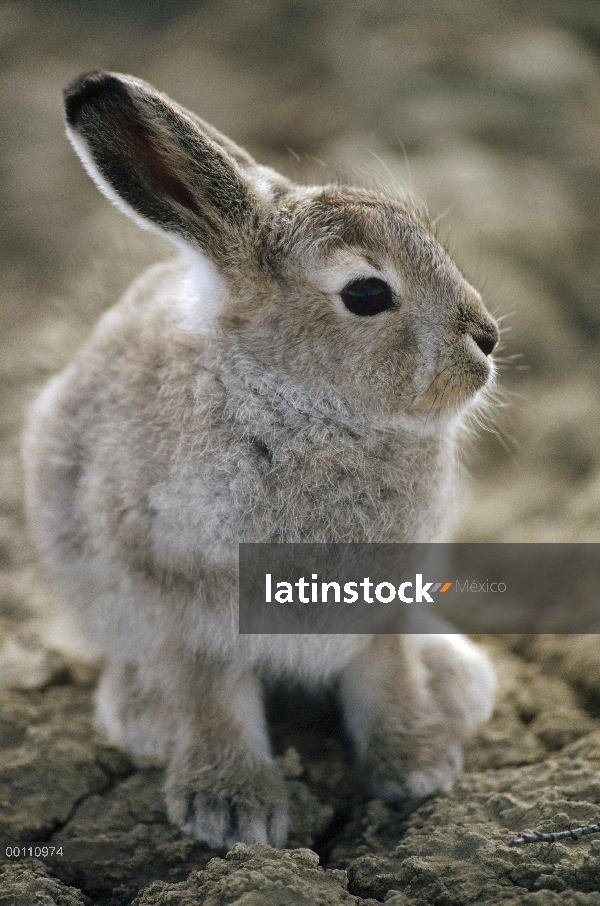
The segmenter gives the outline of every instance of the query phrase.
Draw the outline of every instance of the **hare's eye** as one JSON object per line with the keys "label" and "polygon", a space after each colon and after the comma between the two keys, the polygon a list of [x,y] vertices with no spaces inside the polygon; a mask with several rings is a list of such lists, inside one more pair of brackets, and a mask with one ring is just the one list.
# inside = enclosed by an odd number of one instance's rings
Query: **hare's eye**
{"label": "hare's eye", "polygon": [[395,305],[391,289],[385,282],[377,278],[368,278],[354,281],[344,288],[340,294],[343,302],[347,309],[354,314],[361,316],[371,316],[390,309]]}

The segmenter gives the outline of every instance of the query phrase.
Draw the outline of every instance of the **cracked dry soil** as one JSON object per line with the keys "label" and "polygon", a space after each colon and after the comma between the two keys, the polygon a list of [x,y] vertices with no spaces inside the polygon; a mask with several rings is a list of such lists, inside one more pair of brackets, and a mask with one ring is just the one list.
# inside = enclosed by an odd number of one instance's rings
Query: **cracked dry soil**
{"label": "cracked dry soil", "polygon": [[454,257],[484,295],[490,311],[509,316],[502,384],[514,396],[510,407],[491,416],[509,439],[508,450],[484,434],[471,458],[472,488],[456,538],[463,541],[598,541],[600,537],[599,307],[600,227],[600,16],[591,0],[516,2],[453,0],[203,0],[90,2],[18,0],[0,4],[0,154],[3,178],[0,226],[0,611],[0,841],[111,841],[120,853],[111,861],[0,862],[0,906],[264,906],[386,903],[390,906],[467,906],[472,903],[545,906],[596,906],[600,901],[600,836],[513,848],[508,842],[525,829],[553,830],[598,821],[600,810],[600,640],[594,635],[486,638],[501,679],[496,711],[467,752],[465,769],[452,791],[402,813],[363,796],[332,700],[274,696],[270,706],[271,735],[289,787],[292,812],[290,849],[280,852],[259,846],[217,853],[175,829],[165,818],[160,769],[136,770],[124,754],[107,745],[91,725],[95,668],[55,651],[47,619],[55,601],[42,582],[24,525],[19,440],[25,409],[42,384],[69,361],[100,315],[147,264],[171,254],[168,246],[125,221],[95,190],[63,137],[60,88],[79,71],[100,66],[145,78],[246,146],[256,157],[300,182],[323,182],[337,174],[347,182],[402,187],[427,200]]}
{"label": "cracked dry soil", "polygon": [[113,861],[25,860],[0,866],[0,906],[91,903],[100,906],[219,904],[371,904],[384,901],[399,906],[430,904],[598,904],[600,883],[600,838],[512,848],[509,841],[525,828],[557,829],[597,821],[600,802],[600,719],[593,716],[596,690],[581,679],[568,682],[557,668],[546,636],[544,653],[533,652],[534,640],[517,654],[508,641],[496,640],[490,648],[501,681],[495,716],[467,751],[465,771],[451,792],[424,802],[411,812],[394,810],[381,801],[366,798],[361,791],[332,699],[310,699],[297,692],[285,701],[275,695],[269,709],[273,740],[289,787],[292,821],[289,847],[283,853],[262,845],[217,852],[183,834],[168,822],[161,793],[162,771],[135,769],[123,753],[107,745],[91,726],[93,676],[54,667],[41,688],[5,691],[0,698],[0,838],[18,841],[111,841],[120,853]]}

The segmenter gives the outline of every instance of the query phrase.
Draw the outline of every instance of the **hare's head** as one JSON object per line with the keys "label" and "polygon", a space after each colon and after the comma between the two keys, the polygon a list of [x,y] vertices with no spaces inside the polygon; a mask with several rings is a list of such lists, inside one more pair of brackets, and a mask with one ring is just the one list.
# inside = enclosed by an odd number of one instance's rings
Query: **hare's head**
{"label": "hare's head", "polygon": [[[198,330],[208,330],[221,344],[240,374],[260,375],[282,389],[316,398],[333,397],[393,421],[395,414],[456,413],[490,382],[494,367],[489,357],[498,341],[498,329],[478,296],[424,225],[401,203],[376,192],[338,186],[298,187],[268,168],[257,165],[245,151],[139,79],[96,71],[81,77],[66,90],[66,109],[70,139],[92,176],[113,201],[142,224],[167,234],[201,266],[190,270],[190,306],[195,306],[193,275],[211,273],[209,306],[198,301]],[[201,316],[211,322],[201,326]]]}

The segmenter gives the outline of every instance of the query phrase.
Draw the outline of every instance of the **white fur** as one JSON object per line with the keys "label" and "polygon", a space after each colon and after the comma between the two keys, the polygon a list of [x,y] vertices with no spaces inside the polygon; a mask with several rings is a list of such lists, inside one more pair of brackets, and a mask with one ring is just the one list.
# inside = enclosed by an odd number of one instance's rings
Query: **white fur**
{"label": "white fur", "polygon": [[191,248],[188,244],[178,239],[176,243],[180,250],[180,255],[186,271],[181,287],[182,291],[176,301],[176,322],[179,327],[193,335],[201,334],[209,330],[211,324],[222,310],[225,285],[222,277],[215,266],[202,251]]}
{"label": "white fur", "polygon": [[[403,294],[403,287],[400,275],[391,267],[380,269],[374,267],[365,260],[358,252],[346,248],[332,253],[326,266],[318,269],[311,267],[310,274],[317,286],[324,291],[334,296],[338,296],[342,289],[350,283],[358,279],[379,278],[389,284],[396,298],[401,299]],[[339,299],[335,301],[344,317],[351,316]]]}

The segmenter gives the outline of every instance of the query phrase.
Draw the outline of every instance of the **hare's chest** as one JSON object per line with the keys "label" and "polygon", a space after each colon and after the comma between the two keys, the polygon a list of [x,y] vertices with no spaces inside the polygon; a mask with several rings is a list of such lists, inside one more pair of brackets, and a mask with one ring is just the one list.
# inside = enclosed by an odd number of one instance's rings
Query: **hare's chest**
{"label": "hare's chest", "polygon": [[226,552],[232,553],[240,542],[391,542],[422,538],[424,526],[435,520],[434,508],[440,508],[439,483],[430,476],[419,482],[403,460],[402,449],[380,449],[374,452],[355,439],[331,434],[325,437],[282,436],[277,432],[224,431],[218,436],[213,428],[210,441],[165,483],[152,490],[156,543],[187,559],[194,551],[213,552],[217,559]]}

